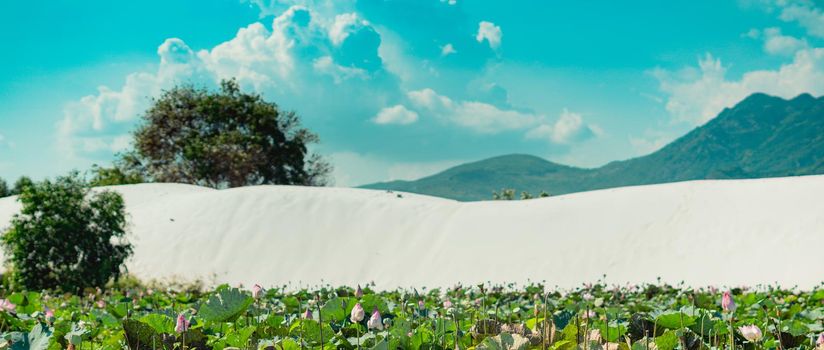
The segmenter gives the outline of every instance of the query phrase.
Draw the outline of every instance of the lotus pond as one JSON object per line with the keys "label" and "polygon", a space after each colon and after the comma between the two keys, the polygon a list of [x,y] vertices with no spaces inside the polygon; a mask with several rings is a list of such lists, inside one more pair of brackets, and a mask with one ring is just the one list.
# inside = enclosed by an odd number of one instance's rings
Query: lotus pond
{"label": "lotus pond", "polygon": [[609,287],[600,283],[571,290],[546,292],[543,286],[469,286],[446,289],[400,290],[374,293],[370,288],[319,288],[312,290],[288,291],[284,288],[263,289],[257,286],[245,289],[221,286],[207,292],[192,291],[180,292],[143,288],[91,292],[83,296],[27,292],[6,293],[0,303],[0,347],[14,349],[72,349],[76,350],[115,349],[149,350],[172,349],[473,349],[632,350],[713,349],[824,349],[824,288],[802,291],[766,287],[750,289],[738,288],[730,290],[692,289],[661,285],[629,287]]}

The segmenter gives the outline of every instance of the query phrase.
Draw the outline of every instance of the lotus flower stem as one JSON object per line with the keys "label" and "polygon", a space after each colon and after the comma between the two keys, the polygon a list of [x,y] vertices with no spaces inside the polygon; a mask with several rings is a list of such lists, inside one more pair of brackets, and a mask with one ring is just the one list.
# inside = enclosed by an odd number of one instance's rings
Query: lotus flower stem
{"label": "lotus flower stem", "polygon": [[356,323],[355,325],[357,337],[357,349],[359,350],[361,349],[360,342],[360,335],[359,324]]}
{"label": "lotus flower stem", "polygon": [[323,349],[325,344],[323,340],[323,322],[321,310],[321,305],[320,307],[321,301],[320,296],[318,293],[316,296],[318,313],[319,315],[319,335],[321,347],[321,349]]}
{"label": "lotus flower stem", "polygon": [[548,320],[547,316],[548,312],[548,298],[549,294],[550,293],[546,292],[544,298],[543,312],[543,316],[544,320],[543,319],[542,336],[542,350],[546,350],[547,346],[547,340]]}

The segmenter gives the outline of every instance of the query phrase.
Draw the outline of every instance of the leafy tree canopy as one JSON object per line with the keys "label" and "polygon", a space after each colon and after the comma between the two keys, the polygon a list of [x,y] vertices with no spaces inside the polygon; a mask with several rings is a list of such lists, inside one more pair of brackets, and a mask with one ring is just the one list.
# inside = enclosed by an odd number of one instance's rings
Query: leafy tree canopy
{"label": "leafy tree canopy", "polygon": [[331,165],[308,151],[308,146],[319,141],[318,136],[302,126],[296,113],[280,110],[276,104],[263,100],[260,95],[241,92],[236,80],[222,81],[220,90],[216,92],[190,86],[179,86],[165,92],[155,101],[142,118],[142,123],[135,132],[134,149],[120,156],[119,166],[126,177],[138,175],[149,181],[187,183],[217,188],[267,184],[326,185]]}

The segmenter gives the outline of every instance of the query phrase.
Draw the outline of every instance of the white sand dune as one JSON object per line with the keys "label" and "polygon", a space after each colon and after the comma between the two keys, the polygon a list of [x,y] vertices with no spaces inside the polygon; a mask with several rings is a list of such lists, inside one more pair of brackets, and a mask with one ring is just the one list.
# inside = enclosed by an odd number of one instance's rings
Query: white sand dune
{"label": "white sand dune", "polygon": [[[376,282],[379,289],[415,286],[450,286],[457,283],[546,281],[548,285],[571,287],[606,276],[607,283],[632,283],[655,282],[657,277],[674,284],[683,281],[690,285],[751,285],[769,283],[810,288],[824,281],[824,175],[754,180],[701,181],[603,190],[527,201],[462,203],[431,197],[362,189],[267,186],[214,190],[179,184],[149,184],[115,187],[127,201],[135,253],[128,265],[130,272],[143,279],[202,279],[214,282],[273,285],[330,283],[334,285]],[[20,205],[10,198],[0,200],[0,227],[4,227]]]}

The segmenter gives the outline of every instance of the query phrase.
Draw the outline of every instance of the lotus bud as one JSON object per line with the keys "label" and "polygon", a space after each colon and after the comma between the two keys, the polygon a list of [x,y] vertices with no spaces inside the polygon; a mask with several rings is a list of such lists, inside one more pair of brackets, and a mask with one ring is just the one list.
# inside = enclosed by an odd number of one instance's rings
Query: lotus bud
{"label": "lotus bud", "polygon": [[582,299],[586,301],[590,301],[594,299],[594,297],[591,293],[587,292],[582,295]]}
{"label": "lotus bud", "polygon": [[0,299],[0,310],[2,310],[10,313],[15,311],[16,310],[16,306],[7,299]]}
{"label": "lotus bud", "polygon": [[359,302],[353,308],[350,315],[350,320],[354,323],[358,323],[362,321],[364,319],[365,315],[365,311]]}
{"label": "lotus bud", "polygon": [[182,313],[177,316],[175,331],[178,333],[182,333],[188,330],[190,325],[190,322],[186,319]]}
{"label": "lotus bud", "polygon": [[367,325],[368,329],[374,329],[383,330],[383,325],[381,316],[379,311],[376,307],[373,312],[370,318],[367,322]]}
{"label": "lotus bud", "polygon": [[744,338],[751,342],[756,342],[760,340],[763,336],[762,332],[758,326],[754,325],[747,326],[743,326],[738,328]]}
{"label": "lotus bud", "polygon": [[44,315],[47,322],[52,323],[54,322],[55,316],[53,310],[47,307],[44,307]]}
{"label": "lotus bud", "polygon": [[360,285],[358,285],[356,290],[355,293],[355,297],[359,299],[363,297],[364,293]]}
{"label": "lotus bud", "polygon": [[262,293],[263,289],[260,285],[256,284],[252,287],[252,295],[254,299],[259,299]]}
{"label": "lotus bud", "polygon": [[425,310],[425,304],[423,300],[419,300],[418,302],[418,306],[419,310]]}
{"label": "lotus bud", "polygon": [[725,291],[723,294],[721,304],[723,311],[728,312],[735,312],[736,308],[737,308],[732,296],[729,291]]}
{"label": "lotus bud", "polygon": [[816,342],[817,346],[822,347],[824,347],[824,332],[823,332],[819,334],[819,337],[818,337]]}
{"label": "lotus bud", "polygon": [[313,317],[313,316],[309,308],[308,307],[302,316],[303,319],[312,319]]}
{"label": "lotus bud", "polygon": [[97,307],[102,309],[106,307],[106,302],[103,300],[98,300],[96,304]]}

